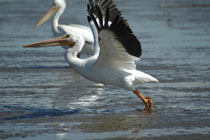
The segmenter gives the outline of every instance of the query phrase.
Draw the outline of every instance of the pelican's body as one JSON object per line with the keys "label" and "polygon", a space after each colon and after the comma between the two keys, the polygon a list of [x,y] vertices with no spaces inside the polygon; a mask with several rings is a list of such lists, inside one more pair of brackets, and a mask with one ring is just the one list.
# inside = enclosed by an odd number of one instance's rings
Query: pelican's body
{"label": "pelican's body", "polygon": [[[124,60],[127,64],[119,62],[114,62],[115,60],[111,57],[119,57],[117,56],[111,56],[107,54],[100,54],[100,48],[99,46],[95,46],[94,56],[85,59],[81,59],[77,57],[77,53],[71,49],[67,50],[65,54],[65,57],[67,61],[72,67],[74,70],[87,79],[97,82],[109,85],[113,85],[130,90],[134,91],[135,89],[134,85],[147,82],[158,82],[158,80],[151,76],[147,74],[137,70],[134,62],[130,63],[125,60]],[[138,58],[137,58],[132,57],[129,59],[138,60]],[[112,54],[116,54],[114,48],[113,50]],[[123,62],[123,57],[121,59]],[[97,36],[96,39],[97,41]]]}
{"label": "pelican's body", "polygon": [[[93,38],[91,30],[88,27],[76,24],[72,24],[66,25],[59,24],[59,20],[66,8],[66,4],[65,0],[55,0],[52,6],[48,11],[37,23],[33,28],[37,28],[38,27],[46,21],[53,15],[54,15],[51,23],[53,33],[54,37],[63,36],[61,35],[69,34],[72,36],[80,36],[80,39],[85,43],[83,43],[85,47],[84,48],[84,52],[89,54],[91,53],[92,55],[93,45]],[[66,48],[65,44],[64,46],[63,44],[62,47]]]}
{"label": "pelican's body", "polygon": [[141,44],[134,35],[127,22],[123,17],[120,11],[116,7],[112,0],[95,0],[95,3],[90,0],[90,4],[88,5],[88,9],[89,15],[88,20],[93,34],[94,42],[94,55],[88,58],[82,59],[77,56],[83,47],[81,44],[81,40],[67,35],[55,39],[28,45],[23,46],[26,47],[36,47],[51,46],[56,44],[54,43],[63,43],[67,40],[73,44],[72,46],[66,49],[65,57],[67,61],[72,67],[74,70],[84,77],[90,80],[101,83],[106,84],[117,86],[132,91],[142,100],[145,105],[144,111],[149,111],[152,105],[152,100],[148,97],[146,98],[134,87],[138,84],[148,82],[158,82],[158,80],[151,76],[136,69],[136,63],[141,55]]}

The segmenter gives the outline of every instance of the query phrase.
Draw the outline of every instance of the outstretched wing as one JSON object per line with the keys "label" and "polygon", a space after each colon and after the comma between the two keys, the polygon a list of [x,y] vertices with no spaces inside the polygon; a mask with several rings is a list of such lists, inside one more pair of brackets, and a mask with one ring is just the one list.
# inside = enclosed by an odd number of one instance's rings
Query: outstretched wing
{"label": "outstretched wing", "polygon": [[95,64],[95,65],[99,65],[102,67],[116,69],[132,69],[136,67],[135,62],[135,61],[139,60],[142,51],[140,42],[137,39],[135,35],[134,35],[127,22],[124,18],[121,13],[116,7],[112,0],[95,0],[94,4],[92,0],[90,2],[88,10],[90,17],[96,27],[98,31],[98,38],[99,42],[100,50],[99,56]]}
{"label": "outstretched wing", "polygon": [[97,7],[98,5],[101,9],[101,13],[104,18],[105,16],[105,15],[107,8],[109,8],[109,12],[113,14],[109,15],[109,20],[112,22],[115,18],[117,15],[121,15],[121,13],[117,8],[115,4],[114,4],[112,0],[95,0],[95,2],[92,1],[94,0],[89,0],[90,9],[92,10],[92,14],[93,13],[97,16],[95,17],[99,17],[100,16],[100,12],[99,14]]}

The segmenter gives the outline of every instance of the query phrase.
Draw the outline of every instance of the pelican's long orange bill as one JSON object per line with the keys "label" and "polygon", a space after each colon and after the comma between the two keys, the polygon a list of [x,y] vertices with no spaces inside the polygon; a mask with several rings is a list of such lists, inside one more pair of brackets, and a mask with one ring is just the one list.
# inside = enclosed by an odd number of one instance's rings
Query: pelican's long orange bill
{"label": "pelican's long orange bill", "polygon": [[22,47],[27,48],[35,48],[48,47],[59,46],[63,46],[67,45],[71,47],[75,45],[75,42],[68,41],[67,39],[71,37],[68,35],[64,35],[66,36],[63,36],[56,38],[51,39],[43,41],[30,44],[25,45]]}
{"label": "pelican's long orange bill", "polygon": [[38,27],[49,19],[54,13],[58,11],[59,8],[55,7],[55,4],[53,4],[53,5],[46,13],[33,27],[33,29],[37,28]]}

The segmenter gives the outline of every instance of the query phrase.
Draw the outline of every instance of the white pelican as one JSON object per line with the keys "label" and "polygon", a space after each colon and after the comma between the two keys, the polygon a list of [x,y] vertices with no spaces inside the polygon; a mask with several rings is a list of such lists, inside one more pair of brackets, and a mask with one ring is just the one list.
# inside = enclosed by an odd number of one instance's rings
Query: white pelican
{"label": "white pelican", "polygon": [[[52,29],[55,38],[56,37],[61,36],[66,34],[70,34],[72,36],[76,35],[76,36],[80,37],[81,41],[85,47],[84,47],[85,49],[83,51],[88,54],[92,54],[93,50],[93,38],[91,30],[88,27],[80,25],[74,24],[67,25],[63,25],[59,24],[59,21],[60,17],[63,13],[66,7],[66,1],[64,0],[55,0],[52,6],[51,7],[41,19],[34,25],[33,29],[37,28],[38,27],[45,22],[54,14],[53,19],[51,23]],[[66,47],[69,48],[65,45],[62,45],[62,47]]]}
{"label": "white pelican", "polygon": [[[136,69],[136,63],[141,55],[141,45],[133,33],[129,26],[127,22],[123,17],[120,11],[116,7],[112,0],[95,0],[94,4],[91,0],[88,6],[88,14],[89,12],[88,20],[93,34],[94,40],[94,55],[88,58],[82,59],[77,57],[77,55],[81,50],[83,46],[80,45],[80,40],[77,38],[75,38],[68,34],[57,38],[44,41],[37,43],[26,45],[23,47],[40,47],[55,46],[59,44],[66,44],[72,42],[66,50],[65,57],[67,61],[72,67],[74,70],[84,77],[95,82],[117,86],[125,89],[130,90],[138,96],[142,100],[145,105],[144,111],[148,111],[151,110],[152,104],[152,100],[149,96],[145,98],[134,86],[141,83],[150,82],[158,82],[158,80],[151,76]],[[108,5],[106,9],[103,8],[104,5]]]}

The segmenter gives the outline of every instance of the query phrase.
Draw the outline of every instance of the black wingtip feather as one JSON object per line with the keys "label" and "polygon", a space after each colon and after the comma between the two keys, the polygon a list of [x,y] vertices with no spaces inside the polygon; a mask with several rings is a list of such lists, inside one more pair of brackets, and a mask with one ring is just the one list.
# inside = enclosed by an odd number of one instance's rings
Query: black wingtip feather
{"label": "black wingtip feather", "polygon": [[105,19],[104,28],[107,29],[109,25],[108,26],[109,18],[109,8],[107,6],[106,10]]}
{"label": "black wingtip feather", "polygon": [[96,7],[96,10],[98,14],[98,17],[100,25],[100,29],[104,29],[103,22],[102,12],[99,6],[98,5],[94,6]]}
{"label": "black wingtip feather", "polygon": [[88,14],[90,11],[90,6],[91,5],[87,4],[87,8]]}
{"label": "black wingtip feather", "polygon": [[87,16],[87,17],[88,22],[92,21],[91,20],[90,16]]}
{"label": "black wingtip feather", "polygon": [[91,7],[94,7],[94,3],[93,0],[89,0],[89,3]]}
{"label": "black wingtip feather", "polygon": [[[114,4],[112,0],[95,0],[95,3],[90,3],[91,6],[89,7],[90,9],[88,11],[90,15],[90,17],[93,21],[98,31],[99,32],[103,30],[111,30],[116,36],[118,40],[122,43],[126,50],[129,54],[138,57],[140,57],[142,53],[141,45],[140,43],[135,36],[130,28],[128,23],[127,20],[124,19],[121,13],[117,8],[115,4]],[[100,28],[97,21],[96,20],[97,17],[99,20]],[[111,24],[111,25],[108,24],[110,20]],[[89,0],[91,1],[93,0]],[[104,21],[104,25],[103,23]]]}

